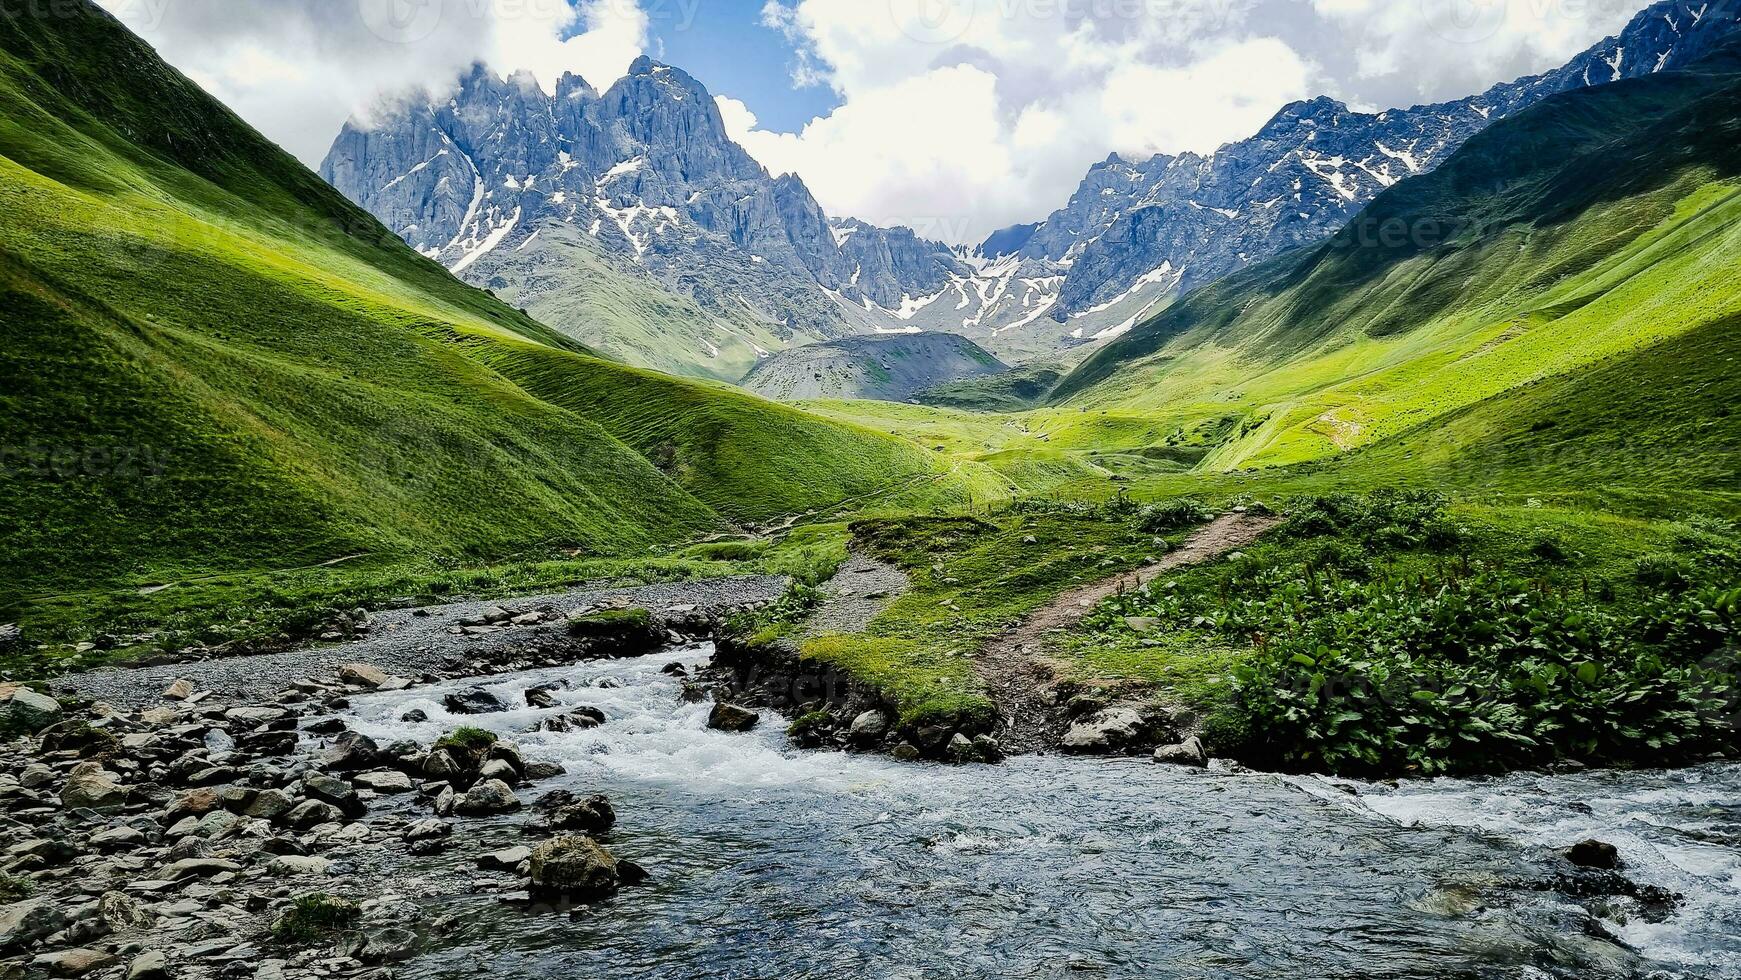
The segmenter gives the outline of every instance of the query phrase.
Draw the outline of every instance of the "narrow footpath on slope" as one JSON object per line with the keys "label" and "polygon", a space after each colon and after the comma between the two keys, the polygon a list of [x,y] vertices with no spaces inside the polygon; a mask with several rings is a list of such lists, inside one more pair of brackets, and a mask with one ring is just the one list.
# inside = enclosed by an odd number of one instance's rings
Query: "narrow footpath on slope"
{"label": "narrow footpath on slope", "polygon": [[1005,725],[997,736],[1005,752],[1015,754],[1048,750],[1057,745],[1067,725],[1051,695],[1052,673],[1043,662],[1052,636],[1077,624],[1100,602],[1110,596],[1143,585],[1170,571],[1211,561],[1251,544],[1280,521],[1274,517],[1230,512],[1197,530],[1179,547],[1151,565],[1070,590],[1034,612],[1022,624],[988,644],[976,658],[976,668]]}

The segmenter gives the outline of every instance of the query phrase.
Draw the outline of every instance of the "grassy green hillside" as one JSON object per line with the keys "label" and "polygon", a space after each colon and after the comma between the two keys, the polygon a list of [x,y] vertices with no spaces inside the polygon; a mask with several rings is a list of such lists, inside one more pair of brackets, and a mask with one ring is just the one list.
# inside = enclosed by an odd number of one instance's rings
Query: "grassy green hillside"
{"label": "grassy green hillside", "polygon": [[[359,552],[483,558],[560,545],[590,553],[634,553],[721,527],[723,518],[759,519],[923,482],[945,497],[959,478],[911,445],[704,385],[650,375],[593,357],[582,346],[448,276],[224,109],[94,6],[59,5],[49,14],[0,19],[0,371],[5,460],[0,482],[0,597],[154,581],[214,570],[305,565]],[[774,460],[773,445],[816,450]]]}
{"label": "grassy green hillside", "polygon": [[782,338],[769,329],[771,325],[750,315],[721,316],[704,310],[692,300],[674,294],[632,263],[619,264],[600,252],[596,238],[569,224],[552,222],[538,229],[536,240],[509,257],[490,254],[480,264],[490,290],[508,304],[524,308],[542,323],[629,364],[676,374],[735,383],[756,365],[764,353],[823,339],[801,335]]}
{"label": "grassy green hillside", "polygon": [[[1173,447],[1212,430],[1194,467],[1224,471],[1305,462],[1382,442],[1517,388],[1650,349],[1669,359],[1681,348],[1664,345],[1690,332],[1731,323],[1741,308],[1741,139],[1741,92],[1728,57],[1700,69],[1568,93],[1485,131],[1434,173],[1397,184],[1330,243],[1262,265],[1200,292],[1102,350],[1061,382],[1053,397],[1064,405],[1111,419],[1160,419],[1179,428],[1168,433]],[[1098,441],[1102,451],[1154,452],[1168,447],[1141,428]]]}

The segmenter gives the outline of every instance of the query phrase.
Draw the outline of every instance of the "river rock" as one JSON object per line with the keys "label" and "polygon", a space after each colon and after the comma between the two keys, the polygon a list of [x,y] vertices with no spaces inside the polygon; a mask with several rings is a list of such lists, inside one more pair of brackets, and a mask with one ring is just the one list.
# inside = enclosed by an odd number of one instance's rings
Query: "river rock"
{"label": "river rock", "polygon": [[68,918],[58,905],[46,899],[35,899],[0,907],[0,952],[19,949],[65,928],[69,923]]}
{"label": "river rock", "polygon": [[483,870],[505,871],[512,872],[523,862],[529,859],[532,853],[530,848],[523,846],[514,847],[481,855],[476,860],[477,867]]}
{"label": "river rock", "polygon": [[495,780],[511,785],[520,781],[520,774],[515,767],[505,760],[499,759],[492,759],[484,763],[478,774],[478,778],[484,781]]}
{"label": "river rock", "polygon": [[400,720],[409,724],[418,724],[427,722],[429,718],[426,712],[421,709],[410,709],[402,714]]}
{"label": "river rock", "polygon": [[381,770],[372,772],[363,773],[353,777],[353,783],[361,788],[385,795],[390,795],[409,792],[414,788],[411,778],[404,773],[396,770]]}
{"label": "river rock", "polygon": [[63,806],[69,809],[87,808],[101,813],[118,811],[125,805],[128,791],[113,775],[96,762],[86,762],[77,766],[69,773],[60,795]]}
{"label": "river rock", "polygon": [[229,709],[223,714],[227,720],[246,725],[263,725],[289,718],[292,713],[284,707],[268,706],[242,706]]}
{"label": "river rock", "polygon": [[322,765],[329,770],[340,772],[352,772],[377,768],[384,762],[379,746],[371,737],[354,732],[345,732],[335,738],[322,757]]}
{"label": "river rock", "polygon": [[717,702],[711,710],[707,722],[708,728],[728,732],[745,732],[754,728],[759,721],[759,715],[753,710],[724,702]]}
{"label": "river rock", "polygon": [[1565,855],[1568,861],[1581,867],[1604,870],[1617,870],[1622,866],[1617,849],[1614,845],[1594,839],[1589,839],[1575,844],[1566,850]]}
{"label": "river rock", "polygon": [[129,850],[143,845],[146,840],[146,835],[136,828],[125,826],[117,826],[94,834],[90,839],[90,845],[101,851],[109,852]]}
{"label": "river rock", "polygon": [[242,870],[241,865],[229,860],[217,858],[193,858],[174,862],[163,868],[162,877],[168,880],[174,881],[190,877],[206,877],[223,873],[234,873]]}
{"label": "river rock", "polygon": [[298,829],[306,829],[326,823],[342,823],[345,815],[336,807],[320,800],[306,800],[284,815],[283,822],[289,826]]}
{"label": "river rock", "polygon": [[182,793],[163,814],[163,822],[172,825],[189,816],[200,817],[222,806],[222,796],[218,790],[211,788],[197,788]]}
{"label": "river rock", "polygon": [[325,875],[329,873],[332,862],[326,858],[302,855],[281,855],[273,858],[267,865],[268,872],[278,876],[289,877],[308,875]]}
{"label": "river rock", "polygon": [[413,842],[432,840],[448,837],[452,831],[452,825],[439,819],[424,819],[413,824],[406,829],[403,836],[406,841]]}
{"label": "river rock", "polygon": [[533,848],[530,857],[531,891],[534,895],[586,899],[608,895],[616,889],[620,881],[617,862],[612,854],[591,838],[580,835],[564,835],[543,842]]}
{"label": "river rock", "polygon": [[488,779],[480,782],[454,801],[454,812],[465,816],[481,816],[513,811],[520,808],[521,802],[506,783],[497,779]]}
{"label": "river rock", "polygon": [[149,928],[156,922],[156,916],[147,908],[124,892],[112,890],[104,893],[98,900],[98,914],[111,930],[118,932]]}
{"label": "river rock", "polygon": [[608,833],[615,824],[616,816],[610,800],[602,794],[597,794],[574,803],[560,806],[550,809],[545,822],[551,829],[561,831],[574,831],[594,836]]}
{"label": "river rock", "polygon": [[479,715],[505,712],[509,708],[495,694],[481,687],[473,687],[461,692],[451,693],[444,697],[443,705],[451,714],[466,715]]}
{"label": "river rock", "polygon": [[1087,754],[1121,751],[1140,741],[1148,727],[1140,713],[1132,708],[1114,707],[1102,710],[1071,726],[1061,741],[1061,748],[1067,752]]}
{"label": "river rock", "polygon": [[59,721],[64,713],[61,704],[53,698],[21,686],[0,688],[0,733],[15,731],[35,733]]}
{"label": "river rock", "polygon": [[54,769],[40,763],[33,763],[26,766],[17,776],[19,785],[26,789],[37,789],[49,785],[57,777]]}
{"label": "river rock", "polygon": [[193,682],[186,678],[179,678],[170,684],[161,694],[164,699],[172,701],[185,701],[195,693],[195,687]]}
{"label": "river rock", "polygon": [[150,950],[136,956],[128,967],[126,980],[169,980],[170,976],[166,956],[162,951]]}
{"label": "river rock", "polygon": [[339,669],[339,677],[342,682],[371,688],[379,688],[389,680],[389,675],[374,665],[359,662],[342,665]]}
{"label": "river rock", "polygon": [[907,762],[918,761],[922,756],[921,750],[911,742],[903,741],[898,744],[890,751],[890,755],[898,761]]}
{"label": "river rock", "polygon": [[1203,768],[1208,765],[1208,755],[1201,742],[1197,737],[1193,736],[1178,744],[1158,746],[1155,750],[1152,758],[1157,763]]}
{"label": "river rock", "polygon": [[322,773],[310,773],[304,777],[302,785],[304,794],[313,800],[324,802],[338,809],[345,817],[355,819],[366,813],[367,808],[350,783],[336,777]]}
{"label": "river rock", "polygon": [[260,820],[273,821],[287,813],[295,806],[294,800],[284,792],[274,789],[269,789],[258,792],[240,813],[245,816]]}
{"label": "river rock", "polygon": [[553,732],[565,732],[587,730],[604,724],[607,720],[603,711],[593,706],[579,706],[562,715],[545,719],[540,726],[541,730]]}
{"label": "river rock", "polygon": [[42,954],[32,960],[30,965],[55,977],[75,977],[105,969],[117,963],[119,959],[112,954],[95,949],[75,948]]}
{"label": "river rock", "polygon": [[477,769],[472,756],[449,747],[441,747],[432,751],[425,757],[422,768],[425,775],[430,779],[448,782],[455,785],[468,785],[475,777]]}
{"label": "river rock", "polygon": [[888,714],[879,709],[871,709],[858,714],[852,721],[849,731],[849,737],[853,743],[862,747],[876,746],[887,735],[890,725]]}
{"label": "river rock", "polygon": [[402,962],[415,956],[422,941],[415,931],[401,927],[392,927],[369,933],[366,942],[358,954],[363,962],[373,964],[388,962]]}
{"label": "river rock", "polygon": [[524,698],[528,706],[537,709],[552,709],[558,707],[560,703],[553,693],[554,685],[546,685],[527,689],[524,693]]}

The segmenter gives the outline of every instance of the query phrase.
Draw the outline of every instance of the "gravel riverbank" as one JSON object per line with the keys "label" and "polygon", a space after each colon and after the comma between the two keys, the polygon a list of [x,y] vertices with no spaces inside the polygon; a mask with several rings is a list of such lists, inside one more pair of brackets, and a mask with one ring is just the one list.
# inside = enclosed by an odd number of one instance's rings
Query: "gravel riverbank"
{"label": "gravel riverbank", "polygon": [[[561,635],[568,614],[591,607],[626,605],[646,608],[665,624],[722,615],[748,606],[777,599],[789,585],[789,579],[774,576],[711,579],[616,589],[587,589],[507,600],[484,600],[374,613],[367,620],[367,636],[349,642],[278,653],[235,657],[172,665],[97,671],[58,679],[56,687],[127,710],[157,703],[166,685],[185,677],[197,687],[237,700],[265,699],[302,678],[333,673],[344,663],[367,662],[391,674],[412,678],[438,669],[448,656],[487,657],[508,648],[529,645]],[[509,620],[494,625],[479,622],[499,610],[512,614]],[[513,622],[535,612],[546,613],[536,622]]]}

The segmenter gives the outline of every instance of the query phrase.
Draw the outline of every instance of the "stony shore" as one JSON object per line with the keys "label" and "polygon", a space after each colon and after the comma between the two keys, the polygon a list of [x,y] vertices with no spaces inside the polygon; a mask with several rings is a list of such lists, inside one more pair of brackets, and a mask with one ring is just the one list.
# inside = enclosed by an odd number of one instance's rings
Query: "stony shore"
{"label": "stony shore", "polygon": [[[464,731],[434,744],[378,744],[335,718],[357,694],[590,660],[640,655],[669,643],[708,638],[726,615],[775,600],[788,585],[784,579],[754,577],[360,614],[354,642],[294,652],[66,677],[51,693],[0,685],[0,979],[77,976],[150,980],[211,977],[285,980],[381,974],[467,924],[427,912],[432,898],[483,893],[562,908],[597,900],[643,880],[645,869],[608,848],[615,814],[610,800],[550,786],[563,767],[529,756],[511,742]],[[480,690],[455,696],[450,711],[480,714],[507,709]],[[606,721],[579,708],[542,724],[589,727]]]}

